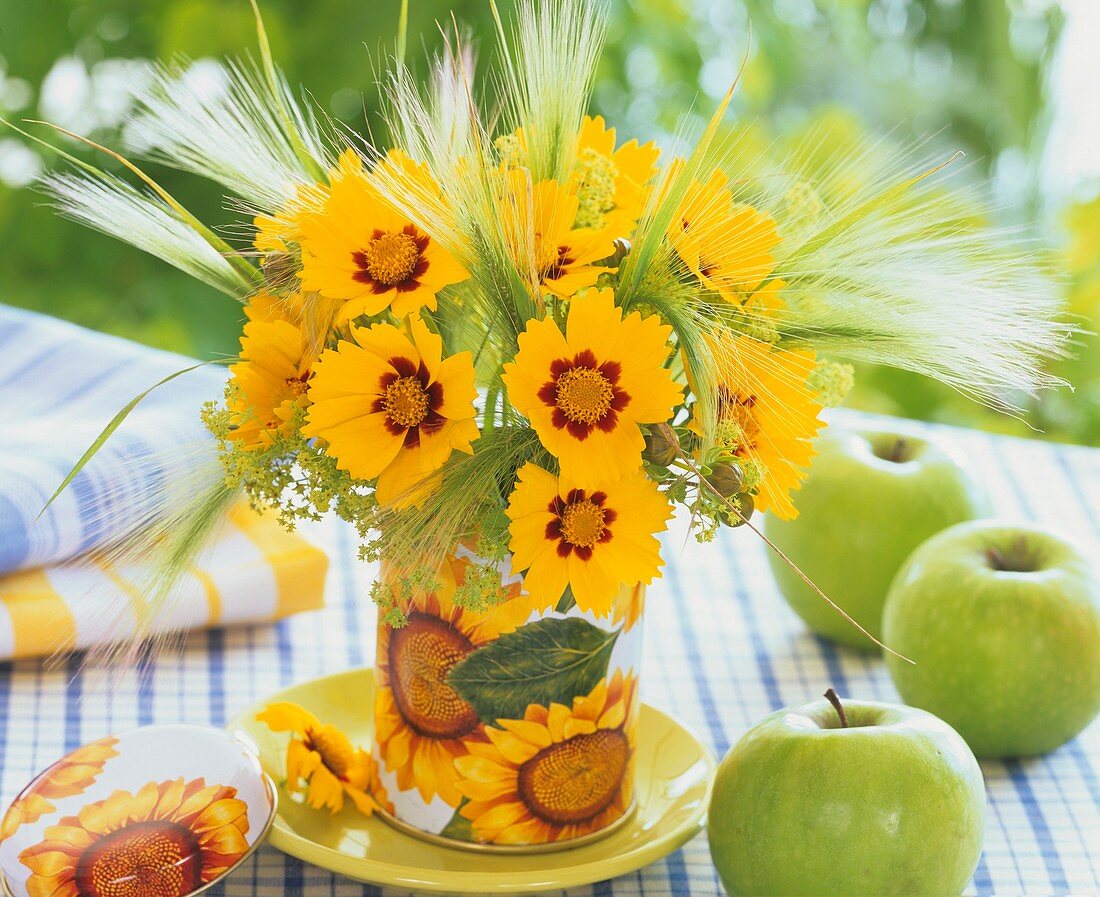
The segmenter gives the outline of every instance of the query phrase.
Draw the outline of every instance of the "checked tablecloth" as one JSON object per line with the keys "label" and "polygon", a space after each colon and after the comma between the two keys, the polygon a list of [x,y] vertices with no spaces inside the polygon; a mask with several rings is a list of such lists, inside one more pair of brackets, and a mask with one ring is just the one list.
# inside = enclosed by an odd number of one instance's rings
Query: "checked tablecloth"
{"label": "checked tablecloth", "polygon": [[[309,533],[332,555],[327,610],[303,614],[276,624],[191,634],[184,648],[121,675],[82,665],[80,656],[49,667],[33,660],[0,665],[0,789],[5,805],[36,771],[84,742],[143,723],[174,722],[221,725],[237,711],[289,683],[373,663],[374,613],[366,594],[374,570],[357,562],[349,531],[326,522]],[[664,536],[665,576],[648,593],[643,699],[683,717],[720,756],[753,723],[772,710],[816,698],[831,684],[843,695],[894,700],[898,698],[880,659],[834,647],[808,634],[783,603],[769,574],[764,547],[748,530],[724,531],[715,545],[699,546],[677,526]],[[1100,894],[1100,723],[1049,757],[1025,762],[983,762],[990,801],[984,853],[968,893],[1005,895]],[[1094,552],[1100,543],[1100,452],[943,428],[940,437],[955,443],[986,482],[1000,516],[1033,519],[1068,531]],[[234,897],[340,897],[400,894],[341,879],[264,847],[216,893]],[[722,894],[702,835],[668,858],[637,873],[568,892],[572,895],[685,895],[711,897]],[[841,414],[845,422],[865,419]]]}

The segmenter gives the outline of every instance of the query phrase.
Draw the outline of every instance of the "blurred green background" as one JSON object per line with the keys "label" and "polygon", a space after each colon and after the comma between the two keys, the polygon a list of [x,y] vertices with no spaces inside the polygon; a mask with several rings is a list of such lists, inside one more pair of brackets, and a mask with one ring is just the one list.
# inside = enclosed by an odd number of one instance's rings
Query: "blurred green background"
{"label": "blurred green background", "polygon": [[[823,160],[879,136],[903,144],[922,141],[922,157],[941,157],[962,148],[968,157],[949,177],[986,183],[1000,218],[1048,247],[1063,276],[1069,310],[1090,330],[1100,321],[1100,219],[1098,137],[1100,106],[1095,39],[1100,33],[1100,2],[1086,0],[611,0],[612,26],[595,93],[595,107],[631,136],[661,139],[682,126],[684,114],[704,117],[734,77],[752,30],[752,52],[736,105],[736,125],[751,144],[781,146],[811,132]],[[11,119],[45,118],[107,143],[116,139],[128,105],[128,87],[145,60],[182,54],[193,59],[241,54],[255,45],[248,0],[0,0],[0,115]],[[232,302],[138,251],[54,217],[31,186],[37,173],[55,162],[11,132],[0,133],[0,301],[51,313],[96,328],[192,355],[235,352],[241,313]],[[272,45],[293,84],[302,84],[321,107],[360,130],[377,105],[373,58],[392,47],[400,0],[262,0]],[[1081,338],[1074,359],[1056,365],[1077,391],[1051,392],[1028,404],[1027,422],[992,414],[933,384],[891,371],[863,370],[851,405],[1076,442],[1100,443],[1100,354],[1095,336]],[[410,47],[434,48],[440,40],[434,21],[454,16],[488,35],[488,0],[411,0]],[[208,221],[229,222],[218,190],[189,176],[158,171],[158,179]]]}

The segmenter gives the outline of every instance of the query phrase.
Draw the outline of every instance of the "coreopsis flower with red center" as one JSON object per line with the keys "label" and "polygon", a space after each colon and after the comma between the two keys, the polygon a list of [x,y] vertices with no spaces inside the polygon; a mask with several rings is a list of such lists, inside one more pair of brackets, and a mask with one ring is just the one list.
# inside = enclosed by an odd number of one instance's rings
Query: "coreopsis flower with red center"
{"label": "coreopsis flower with red center", "polygon": [[430,488],[432,475],[444,465],[454,450],[472,453],[472,442],[479,434],[475,418],[475,372],[469,351],[442,358],[442,338],[430,331],[424,322],[415,317],[410,323],[411,339],[391,324],[377,324],[368,328],[351,327],[351,338],[324,352],[316,363],[309,390],[310,408],[303,435],[323,439],[340,467],[359,480],[376,480],[376,497],[380,504],[401,508],[420,503]]}
{"label": "coreopsis flower with red center", "polygon": [[[301,282],[304,291],[316,291],[328,298],[343,300],[339,321],[346,321],[362,315],[375,316],[388,309],[399,318],[423,308],[436,309],[436,296],[444,287],[468,279],[467,271],[428,234],[391,205],[366,172],[348,172],[333,181],[321,210],[301,213],[298,226],[302,257]],[[396,153],[381,163],[400,167],[405,178],[427,192],[436,190],[425,168]]]}
{"label": "coreopsis flower with red center", "polygon": [[552,319],[530,322],[519,338],[519,349],[514,362],[505,365],[504,381],[513,406],[529,418],[543,445],[559,460],[563,475],[583,481],[624,476],[639,468],[645,439],[639,425],[666,422],[682,398],[682,390],[664,365],[671,351],[668,342],[672,330],[655,316],[643,319],[637,311],[623,318],[611,290],[592,291],[571,303],[564,336]]}
{"label": "coreopsis flower with red center", "polygon": [[652,582],[662,565],[657,533],[665,529],[672,512],[670,504],[653,482],[639,470],[615,481],[596,479],[581,485],[566,482],[530,462],[520,469],[506,512],[511,522],[509,529],[513,568],[524,572],[524,587],[537,605],[545,609],[555,605],[569,585],[579,608],[602,616],[609,613],[622,587]]}
{"label": "coreopsis flower with red center", "polygon": [[262,450],[271,447],[277,438],[291,434],[296,413],[308,403],[307,386],[314,357],[311,345],[302,327],[287,320],[275,318],[266,321],[258,317],[245,325],[241,343],[241,360],[229,367],[231,375],[227,390],[227,407],[231,414],[231,429],[226,438],[247,450]]}
{"label": "coreopsis flower with red center", "polygon": [[569,298],[581,290],[595,285],[600,275],[615,270],[595,264],[613,255],[615,250],[614,241],[617,234],[606,228],[575,227],[579,209],[579,197],[569,189],[552,180],[541,181],[532,185],[526,168],[507,172],[507,184],[510,192],[512,237],[520,270],[524,272],[529,264],[528,253],[533,254],[534,272],[542,289],[563,298]]}
{"label": "coreopsis flower with red center", "polygon": [[[755,503],[758,510],[771,512],[781,519],[790,519],[797,513],[790,493],[800,487],[815,453],[813,441],[824,422],[820,420],[822,405],[811,382],[816,366],[815,354],[811,351],[782,349],[747,336],[727,333],[710,338],[718,364],[719,381],[716,440],[720,447],[758,469]],[[691,428],[701,435],[701,429],[693,423]]]}
{"label": "coreopsis flower with red center", "polygon": [[269,214],[259,214],[252,220],[256,231],[253,244],[257,251],[268,257],[289,253],[301,240],[301,226],[303,215],[320,213],[331,193],[330,186],[344,178],[362,175],[362,160],[354,150],[349,149],[340,154],[336,164],[328,172],[328,183],[315,183],[301,184],[296,188],[294,197],[280,208]]}
{"label": "coreopsis flower with red center", "polygon": [[742,304],[757,291],[775,268],[774,249],[781,240],[772,217],[748,204],[735,202],[726,174],[716,169],[705,182],[694,181],[689,187],[669,227],[668,238],[680,259],[702,284],[729,301]]}

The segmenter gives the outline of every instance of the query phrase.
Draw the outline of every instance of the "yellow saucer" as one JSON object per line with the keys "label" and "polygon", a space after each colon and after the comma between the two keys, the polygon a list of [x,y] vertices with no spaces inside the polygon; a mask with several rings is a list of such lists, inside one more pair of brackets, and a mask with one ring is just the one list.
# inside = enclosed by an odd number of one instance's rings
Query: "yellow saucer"
{"label": "yellow saucer", "polygon": [[[658,710],[643,704],[639,720],[636,760],[636,810],[625,824],[604,838],[571,849],[516,855],[481,853],[441,846],[402,832],[378,818],[364,818],[349,806],[336,816],[310,809],[281,789],[278,812],[268,840],[274,847],[309,863],[361,881],[428,893],[465,894],[507,894],[552,891],[588,884],[630,872],[662,858],[687,842],[702,829],[716,765],[713,755],[688,728]],[[374,672],[368,668],[325,677],[293,686],[244,711],[227,726],[229,732],[254,745],[264,767],[277,780],[282,779],[285,737],[270,732],[254,715],[272,701],[293,701],[347,732],[356,744],[371,744]]]}

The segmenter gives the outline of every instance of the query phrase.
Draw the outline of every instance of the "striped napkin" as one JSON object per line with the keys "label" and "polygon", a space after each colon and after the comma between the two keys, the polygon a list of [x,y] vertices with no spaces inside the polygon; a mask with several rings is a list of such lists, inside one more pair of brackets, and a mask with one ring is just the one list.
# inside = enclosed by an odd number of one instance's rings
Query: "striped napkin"
{"label": "striped napkin", "polygon": [[[0,660],[100,645],[131,633],[137,616],[123,620],[103,609],[137,605],[135,583],[143,581],[141,568],[119,569],[101,552],[155,515],[155,490],[192,488],[194,469],[216,463],[214,446],[197,417],[202,402],[219,396],[226,372],[219,365],[196,369],[151,392],[47,511],[37,517],[53,491],[114,414],[134,396],[165,377],[194,364],[193,360],[148,348],[36,314],[0,305],[0,540]],[[183,577],[176,602],[157,627],[164,632],[217,624],[267,621],[322,605],[327,559],[323,552],[242,505],[233,509],[214,544]]]}

